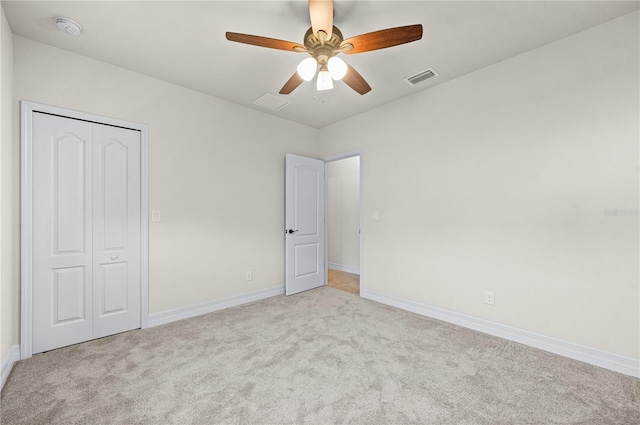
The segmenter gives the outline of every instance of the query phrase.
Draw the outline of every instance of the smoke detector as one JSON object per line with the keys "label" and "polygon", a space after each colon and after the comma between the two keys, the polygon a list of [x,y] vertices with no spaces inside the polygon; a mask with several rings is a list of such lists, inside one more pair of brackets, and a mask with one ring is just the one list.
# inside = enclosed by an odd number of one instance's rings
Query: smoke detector
{"label": "smoke detector", "polygon": [[81,33],[82,27],[76,22],[70,19],[65,17],[60,16],[55,18],[56,24],[58,28],[62,31],[72,35],[77,36]]}

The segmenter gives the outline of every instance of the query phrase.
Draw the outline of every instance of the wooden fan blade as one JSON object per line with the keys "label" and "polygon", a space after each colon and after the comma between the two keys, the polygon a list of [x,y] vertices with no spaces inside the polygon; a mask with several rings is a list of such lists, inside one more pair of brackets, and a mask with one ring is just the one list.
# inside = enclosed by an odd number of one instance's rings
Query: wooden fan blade
{"label": "wooden fan blade", "polygon": [[309,10],[312,29],[313,33],[319,37],[318,32],[323,31],[327,34],[325,39],[329,39],[332,35],[333,21],[333,0],[309,0]]}
{"label": "wooden fan blade", "polygon": [[371,88],[365,80],[354,68],[347,64],[347,72],[342,79],[346,84],[361,95],[365,94],[371,90]]}
{"label": "wooden fan blade", "polygon": [[235,42],[276,49],[297,52],[306,52],[307,48],[304,46],[297,43],[270,38],[246,34],[226,32],[226,36],[227,40]]}
{"label": "wooden fan blade", "polygon": [[382,49],[415,41],[420,40],[423,34],[423,29],[421,24],[390,28],[369,33],[349,38],[345,40],[341,43],[341,47],[351,44],[354,48],[350,50],[346,49],[342,51],[347,54],[353,54]]}
{"label": "wooden fan blade", "polygon": [[285,84],[279,92],[281,94],[286,95],[284,94],[289,94],[305,81],[299,76],[297,72],[295,72],[292,76]]}

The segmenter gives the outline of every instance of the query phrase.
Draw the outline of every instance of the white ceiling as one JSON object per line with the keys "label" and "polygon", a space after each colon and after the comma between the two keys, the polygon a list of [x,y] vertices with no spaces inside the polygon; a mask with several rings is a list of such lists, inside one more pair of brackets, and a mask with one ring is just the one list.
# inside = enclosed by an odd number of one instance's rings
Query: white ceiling
{"label": "white ceiling", "polygon": [[[252,34],[303,43],[302,37],[310,24],[306,1],[139,1],[135,2],[123,1],[1,1],[14,34],[64,49],[252,108],[266,111],[251,103],[266,93],[276,95],[305,55],[229,42],[225,38],[226,31]],[[292,104],[278,111],[268,112],[286,119],[319,128],[460,76],[570,35],[638,9],[639,1],[467,1],[336,1],[334,24],[341,30],[345,38],[385,28],[420,23],[424,28],[423,40],[383,50],[353,55],[342,55],[371,85],[373,91],[361,96],[339,81],[331,91],[316,93],[313,83],[305,83],[286,97]],[[84,27],[81,37],[73,37],[57,30],[53,18],[61,15],[76,20]],[[441,76],[412,87],[402,80],[430,67],[434,68]],[[543,70],[546,64],[530,64]]]}

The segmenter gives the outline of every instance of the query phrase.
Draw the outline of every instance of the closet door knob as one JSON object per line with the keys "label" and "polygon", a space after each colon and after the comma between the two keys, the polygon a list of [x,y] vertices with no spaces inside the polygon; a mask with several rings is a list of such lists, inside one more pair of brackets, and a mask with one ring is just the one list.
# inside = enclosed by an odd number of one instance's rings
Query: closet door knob
{"label": "closet door knob", "polygon": [[118,256],[112,256],[109,258],[113,261],[117,260],[118,258]]}

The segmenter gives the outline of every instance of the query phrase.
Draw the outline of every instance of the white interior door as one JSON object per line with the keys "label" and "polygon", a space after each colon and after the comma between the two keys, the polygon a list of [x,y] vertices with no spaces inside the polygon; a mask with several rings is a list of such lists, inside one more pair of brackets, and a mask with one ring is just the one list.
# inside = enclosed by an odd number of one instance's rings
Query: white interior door
{"label": "white interior door", "polygon": [[36,113],[33,117],[33,238],[33,349],[35,353],[92,339],[92,175],[86,164],[91,164],[92,152],[92,123]]}
{"label": "white interior door", "polygon": [[321,286],[325,284],[325,181],[324,173],[325,167],[323,161],[290,154],[286,154],[285,219],[286,259],[285,294],[290,295]]}
{"label": "white interior door", "polygon": [[140,327],[141,253],[141,153],[140,132],[41,113],[33,113],[33,353],[40,352]]}
{"label": "white interior door", "polygon": [[140,135],[138,131],[97,124],[93,124],[93,205],[94,209],[93,232],[93,262],[94,280],[93,313],[93,337],[97,338],[133,329],[140,327],[140,256],[141,250],[140,229]]}

